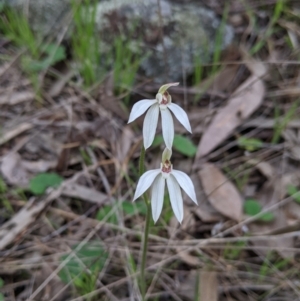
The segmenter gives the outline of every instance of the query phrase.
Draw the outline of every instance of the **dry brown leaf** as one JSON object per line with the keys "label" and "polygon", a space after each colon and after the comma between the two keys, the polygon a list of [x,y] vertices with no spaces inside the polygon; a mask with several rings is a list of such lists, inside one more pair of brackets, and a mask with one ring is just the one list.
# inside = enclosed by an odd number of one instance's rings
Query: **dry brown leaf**
{"label": "dry brown leaf", "polygon": [[[66,289],[64,285],[58,276],[52,278],[50,282],[46,285],[36,297],[35,300],[49,300],[54,299],[57,301],[64,301],[68,299],[71,293],[70,288]],[[33,291],[39,288],[43,283],[53,272],[53,267],[45,262],[39,270],[35,271],[34,276]],[[31,255],[36,257],[32,260],[39,260],[39,262],[43,262],[43,257],[39,254],[33,253],[35,254]]]}
{"label": "dry brown leaf", "polygon": [[17,236],[21,234],[21,232],[25,230],[31,223],[35,221],[37,217],[47,206],[50,202],[57,198],[60,194],[60,189],[52,191],[43,201],[38,202],[34,202],[34,200],[30,201],[16,214],[7,222],[0,227],[0,250],[1,250],[14,241]]}
{"label": "dry brown leaf", "polygon": [[[235,91],[229,100],[227,105],[219,111],[219,112],[215,117],[204,133],[198,147],[196,158],[200,158],[208,154],[227,138],[233,131],[237,127],[245,121],[261,104],[265,93],[265,89],[263,81],[255,74],[253,74]],[[256,71],[261,74],[261,70]]]}
{"label": "dry brown leaf", "polygon": [[299,130],[295,129],[290,129],[286,128],[282,133],[283,138],[284,138],[287,145],[287,147],[288,153],[291,158],[295,160],[300,161],[300,135]]}
{"label": "dry brown leaf", "polygon": [[212,271],[202,271],[200,274],[200,290],[199,288],[200,294],[200,300],[203,301],[218,301],[218,282],[217,273]]}
{"label": "dry brown leaf", "polygon": [[198,172],[204,191],[206,194],[210,203],[211,203],[216,210],[225,216],[237,221],[240,221],[242,216],[242,199],[238,191],[234,185],[225,176],[216,166],[210,163],[205,163],[202,169]]}
{"label": "dry brown leaf", "polygon": [[6,104],[9,105],[15,105],[23,102],[30,101],[35,99],[35,95],[33,92],[27,91],[23,91],[21,92],[16,92],[10,95],[5,95],[0,97],[0,105]]}
{"label": "dry brown leaf", "polygon": [[125,126],[123,129],[121,139],[117,141],[117,158],[121,165],[124,162],[127,157],[127,156],[132,144],[135,137],[135,136],[130,126]]}
{"label": "dry brown leaf", "polygon": [[125,110],[118,98],[114,96],[114,82],[113,73],[110,73],[107,77],[103,83],[104,84],[99,87],[98,94],[100,103],[102,107],[108,111],[113,113],[122,119],[127,121],[128,117],[128,115]]}
{"label": "dry brown leaf", "polygon": [[74,75],[74,70],[70,70],[65,73],[56,81],[54,83],[48,92],[51,97],[56,97],[61,93],[63,89],[66,85],[71,79]]}
{"label": "dry brown leaf", "polygon": [[36,161],[32,161],[22,160],[21,164],[26,170],[32,173],[36,173],[45,172],[56,167],[57,163],[57,161],[56,160],[50,161],[40,160]]}
{"label": "dry brown leaf", "polygon": [[22,162],[21,158],[19,154],[15,152],[11,152],[5,156],[2,161],[1,167],[0,169],[2,174],[5,179],[9,184],[18,186],[19,187],[28,187],[30,174],[29,176],[29,174],[26,170],[22,164]]}
{"label": "dry brown leaf", "polygon": [[269,162],[263,161],[260,162],[259,159],[252,159],[247,162],[252,165],[258,170],[269,180],[273,179],[276,174],[276,172],[272,165]]}
{"label": "dry brown leaf", "polygon": [[202,88],[206,90],[209,89],[213,91],[219,92],[222,91],[230,91],[232,83],[236,77],[237,72],[239,68],[238,64],[234,65],[228,65],[218,73],[212,78],[208,78],[208,79],[202,82],[200,88]]}
{"label": "dry brown leaf", "polygon": [[4,144],[5,143],[22,133],[32,128],[33,126],[32,124],[26,123],[21,123],[16,127],[12,129],[5,131],[0,137],[0,145]]}
{"label": "dry brown leaf", "polygon": [[193,211],[203,222],[207,223],[211,223],[220,221],[222,219],[222,215],[217,211],[215,209],[207,200],[202,187],[201,186],[201,182],[198,175],[194,173],[191,177],[192,181],[194,184],[196,195],[198,202],[198,206],[193,206]]}
{"label": "dry brown leaf", "polygon": [[2,164],[1,165],[0,170],[5,179],[9,184],[14,185],[20,187],[28,187],[30,177],[34,174],[41,172],[45,172],[55,167],[57,163],[56,161],[47,161],[43,160],[33,161],[22,160],[21,156],[16,152],[12,151],[6,155],[2,160]]}
{"label": "dry brown leaf", "polygon": [[100,204],[102,204],[109,199],[107,195],[95,190],[96,189],[89,188],[75,183],[71,183],[67,185],[66,185],[62,192],[62,195],[79,199],[93,203]]}
{"label": "dry brown leaf", "polygon": [[189,300],[194,300],[195,298],[195,294],[197,282],[197,279],[199,279],[199,276],[196,274],[199,274],[199,272],[195,270],[191,270],[187,273],[189,274],[185,277],[183,277],[181,276],[180,282],[178,294],[179,292],[180,296],[187,298]]}
{"label": "dry brown leaf", "polygon": [[[270,250],[274,249],[285,258],[289,258],[293,256],[295,252],[290,249],[294,247],[294,241],[293,237],[283,237],[279,236],[278,239],[275,235],[271,240],[267,236],[281,233],[288,225],[288,218],[286,215],[286,211],[279,207],[272,211],[275,217],[273,221],[267,223],[263,223],[259,221],[253,222],[248,225],[250,230],[251,234],[256,235],[265,235],[267,239],[263,240],[254,240],[253,244],[258,247],[262,247],[265,249],[258,249],[256,252],[265,256],[267,255]],[[275,179],[267,181],[263,186],[256,198],[264,209],[276,204],[282,199],[283,195],[283,187],[285,180],[281,178],[275,178]]]}

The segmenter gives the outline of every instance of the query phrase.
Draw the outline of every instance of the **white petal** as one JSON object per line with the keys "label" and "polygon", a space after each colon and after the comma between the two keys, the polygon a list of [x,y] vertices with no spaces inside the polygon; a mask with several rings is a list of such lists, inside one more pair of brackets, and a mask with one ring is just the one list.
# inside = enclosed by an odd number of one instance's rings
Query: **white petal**
{"label": "white petal", "polygon": [[179,106],[173,103],[171,103],[168,107],[173,113],[178,120],[185,128],[185,129],[191,133],[192,133],[191,126],[187,115],[185,111]]}
{"label": "white petal", "polygon": [[137,185],[133,200],[133,201],[140,197],[151,185],[155,179],[157,175],[161,172],[160,169],[155,169],[157,170],[151,170],[146,172],[141,176]]}
{"label": "white petal", "polygon": [[171,149],[172,147],[173,142],[174,138],[174,127],[173,118],[169,110],[167,109],[163,109],[165,110],[159,110],[161,111],[162,121],[162,132],[165,143],[167,148]]}
{"label": "white petal", "polygon": [[178,221],[181,223],[183,218],[183,201],[181,191],[179,186],[175,178],[171,174],[166,180],[170,197],[171,205],[174,213]]}
{"label": "white petal", "polygon": [[172,170],[172,174],[176,179],[178,183],[180,186],[193,201],[193,202],[197,204],[197,201],[194,187],[193,183],[188,175],[181,171],[176,170]]}
{"label": "white petal", "polygon": [[158,175],[155,179],[152,186],[151,199],[152,214],[154,222],[155,224],[158,219],[160,215],[162,210],[164,197],[165,181],[161,175]]}
{"label": "white petal", "polygon": [[145,117],[143,125],[143,131],[144,145],[145,149],[149,148],[151,145],[154,139],[156,131],[158,121],[159,111],[159,105],[157,104],[153,104],[155,105],[151,106]]}
{"label": "white petal", "polygon": [[157,102],[156,99],[150,99],[152,100],[146,99],[142,100],[141,100],[134,104],[131,111],[128,122],[129,123],[133,121],[140,116],[152,105]]}

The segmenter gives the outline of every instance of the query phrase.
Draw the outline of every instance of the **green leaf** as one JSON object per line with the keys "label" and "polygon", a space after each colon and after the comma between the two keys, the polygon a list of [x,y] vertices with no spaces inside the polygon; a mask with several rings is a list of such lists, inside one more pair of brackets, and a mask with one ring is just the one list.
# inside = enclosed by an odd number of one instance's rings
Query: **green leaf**
{"label": "green leaf", "polygon": [[5,193],[7,191],[7,187],[6,184],[2,178],[0,176],[0,193]]}
{"label": "green leaf", "polygon": [[55,173],[42,173],[35,176],[35,177],[30,180],[29,188],[33,194],[37,195],[41,195],[45,192],[47,188],[51,187],[56,188],[63,182],[63,178],[57,174]]}
{"label": "green leaf", "polygon": [[[1,277],[0,279],[0,287],[1,289],[4,285],[4,281]],[[4,296],[0,291],[0,301],[4,301],[5,299],[4,300]]]}
{"label": "green leaf", "polygon": [[263,146],[263,142],[261,140],[254,138],[246,138],[248,137],[241,136],[237,141],[239,146],[245,149],[250,152],[254,151],[261,148]]}
{"label": "green leaf", "polygon": [[[106,252],[101,244],[97,242],[91,242],[84,245],[79,251],[75,252],[76,253],[67,263],[64,268],[60,271],[59,276],[63,283],[67,283],[77,277],[78,274],[80,274],[76,281],[76,285],[81,286],[84,279],[85,271],[85,266],[92,272],[101,271],[108,257],[108,253]],[[65,260],[69,255],[65,255],[60,258],[61,262]],[[74,251],[78,245],[77,245],[72,248]]]}
{"label": "green leaf", "polygon": [[33,71],[37,72],[45,70],[56,63],[65,59],[66,57],[65,49],[63,46],[59,46],[55,44],[47,44],[49,45],[44,45],[41,50],[44,55],[45,53],[45,58],[38,60],[34,60],[29,57],[23,57],[22,63],[23,67],[24,68],[28,71]]}
{"label": "green leaf", "polygon": [[[175,135],[173,143],[173,148],[180,153],[189,157],[194,157],[197,151],[197,148],[192,141],[188,138],[183,136],[177,135]],[[154,147],[158,146],[165,143],[164,142],[163,138],[161,135],[157,135],[159,136],[156,136],[152,145]]]}
{"label": "green leaf", "polygon": [[265,212],[267,213],[263,213],[259,218],[259,220],[266,222],[270,222],[274,220],[274,218],[275,218],[273,213],[271,212]]}
{"label": "green leaf", "polygon": [[[260,204],[257,200],[251,199],[247,200],[246,200],[244,204],[244,210],[247,215],[254,216],[260,213],[262,208]],[[267,212],[265,213],[261,213],[263,214],[259,215],[258,220],[266,222],[272,221],[274,218],[274,214],[271,212]]]}
{"label": "green leaf", "polygon": [[105,206],[98,210],[96,217],[97,220],[101,221],[105,220],[106,216],[109,215],[111,216],[106,220],[109,223],[113,224],[117,224],[117,217],[115,213],[110,214],[113,209],[113,206],[107,205]]}
{"label": "green leaf", "polygon": [[147,211],[147,208],[145,202],[134,202],[136,203],[128,202],[123,202],[122,205],[123,210],[125,214],[129,215],[133,215],[137,213],[139,213],[142,215],[146,215]]}
{"label": "green leaf", "polygon": [[253,216],[257,214],[261,211],[261,205],[256,200],[248,199],[250,200],[246,200],[244,204],[244,210],[247,215]]}
{"label": "green leaf", "polygon": [[173,144],[173,148],[175,149],[182,154],[187,156],[190,157],[194,157],[197,151],[197,148],[192,141],[188,138],[183,136],[177,135],[175,135]]}
{"label": "green leaf", "polygon": [[288,185],[287,187],[287,191],[288,195],[292,197],[297,203],[300,203],[300,192],[296,187],[292,185]]}
{"label": "green leaf", "polygon": [[50,61],[51,65],[56,63],[65,59],[66,57],[65,47],[60,45],[52,44],[48,44],[43,47],[42,51],[47,54],[50,59]]}
{"label": "green leaf", "polygon": [[155,147],[156,147],[164,143],[164,141],[162,135],[157,135],[154,139],[152,146]]}

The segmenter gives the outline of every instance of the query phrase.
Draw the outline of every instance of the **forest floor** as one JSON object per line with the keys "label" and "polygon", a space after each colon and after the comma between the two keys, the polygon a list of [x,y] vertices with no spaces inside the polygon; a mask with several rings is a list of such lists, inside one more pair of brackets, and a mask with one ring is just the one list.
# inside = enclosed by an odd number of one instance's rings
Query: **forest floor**
{"label": "forest floor", "polygon": [[[300,300],[300,239],[300,60],[300,6],[298,1],[269,0],[255,1],[211,1],[206,3],[221,19],[226,10],[226,22],[235,28],[235,41],[217,56],[209,64],[195,65],[195,72],[178,86],[169,89],[173,102],[182,106],[188,114],[193,134],[187,134],[182,126],[176,121],[172,161],[174,168],[186,172],[192,179],[197,192],[198,207],[184,195],[184,218],[181,225],[175,219],[167,193],[160,219],[155,224],[151,221],[147,260],[147,300],[194,300],[198,301],[237,300],[269,301],[282,300]],[[72,42],[61,41],[40,46],[26,19],[8,9],[1,12],[0,41],[0,267],[0,300],[15,301],[52,300],[141,300],[139,281],[142,241],[146,212],[143,200],[132,201],[138,178],[138,165],[142,141],[142,118],[127,125],[130,110],[136,101],[146,98],[154,99],[160,85],[136,72],[133,78],[117,77],[124,82],[116,82],[115,73],[123,67],[121,60],[99,80],[89,64],[77,69],[78,63],[89,55],[89,49],[82,48],[73,53]],[[146,170],[159,168],[163,147],[160,133],[146,154]],[[83,46],[89,34],[84,33]]]}

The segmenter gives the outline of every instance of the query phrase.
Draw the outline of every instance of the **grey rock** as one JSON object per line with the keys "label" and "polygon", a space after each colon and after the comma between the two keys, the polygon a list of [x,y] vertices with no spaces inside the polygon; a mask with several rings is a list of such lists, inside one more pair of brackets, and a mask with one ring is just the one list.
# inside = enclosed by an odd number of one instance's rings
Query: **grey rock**
{"label": "grey rock", "polygon": [[[158,83],[182,80],[183,72],[188,75],[192,73],[195,65],[195,60],[205,63],[210,61],[216,45],[215,41],[220,27],[221,21],[214,12],[206,8],[197,1],[180,0],[176,1],[170,0],[103,0],[98,3],[96,23],[101,39],[100,51],[104,59],[113,64],[114,41],[116,36],[121,36],[126,44],[133,52],[145,55],[140,65],[143,72],[147,77],[152,78]],[[28,13],[30,25],[41,35],[57,33],[66,22],[66,18],[71,11],[71,0],[0,0],[0,2]],[[222,50],[233,41],[234,35],[233,28],[225,23],[221,37],[220,46]]]}
{"label": "grey rock", "polygon": [[[99,3],[97,21],[100,32],[107,33],[111,39],[115,27],[117,32],[122,32],[124,36],[128,36],[128,32],[135,32],[135,49],[137,40],[139,42],[140,51],[147,54],[146,58],[142,61],[141,66],[144,71],[146,76],[153,78],[156,82],[161,83],[168,81],[176,81],[182,79],[183,71],[188,75],[193,71],[196,59],[202,63],[209,62],[216,46],[216,38],[220,29],[221,21],[214,12],[201,6],[201,4],[179,2],[175,3],[170,0],[147,0],[142,1],[131,1],[131,4],[126,4],[125,1],[117,1],[120,5],[113,7],[110,2],[103,2]],[[232,27],[226,24],[222,29],[220,46],[222,50],[231,43],[234,37],[234,32]]]}
{"label": "grey rock", "polygon": [[29,22],[32,28],[40,35],[50,35],[55,32],[60,31],[67,15],[71,10],[70,0],[0,0],[0,3],[13,8],[28,15]]}

